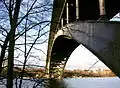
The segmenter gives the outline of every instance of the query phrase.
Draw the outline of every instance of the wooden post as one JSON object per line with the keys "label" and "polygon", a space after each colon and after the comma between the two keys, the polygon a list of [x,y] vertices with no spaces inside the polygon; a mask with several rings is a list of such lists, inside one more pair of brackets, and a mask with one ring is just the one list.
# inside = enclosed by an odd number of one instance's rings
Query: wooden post
{"label": "wooden post", "polygon": [[100,12],[100,16],[102,16],[106,15],[105,6],[105,0],[99,0],[99,6]]}
{"label": "wooden post", "polygon": [[66,22],[68,25],[69,21],[69,6],[67,2],[66,4]]}
{"label": "wooden post", "polygon": [[76,20],[80,19],[79,18],[79,4],[78,0],[76,0]]}

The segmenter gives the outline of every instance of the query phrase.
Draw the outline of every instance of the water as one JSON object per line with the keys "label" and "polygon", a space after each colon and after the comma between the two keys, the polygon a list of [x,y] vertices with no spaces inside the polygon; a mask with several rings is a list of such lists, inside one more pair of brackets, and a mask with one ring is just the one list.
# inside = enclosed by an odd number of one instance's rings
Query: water
{"label": "water", "polygon": [[[117,77],[108,77],[106,78],[68,78],[61,80],[52,80],[46,81],[44,84],[43,82],[41,86],[41,83],[38,87],[37,85],[37,88],[120,88],[120,79]],[[33,88],[33,85],[35,85],[35,82],[33,81],[27,80],[23,80],[23,84],[22,88]],[[0,85],[0,88],[7,88],[3,85]],[[15,86],[15,84],[13,88],[17,88]]]}
{"label": "water", "polygon": [[66,85],[67,83],[67,88],[120,88],[120,79],[117,77],[111,77],[109,78],[79,78],[65,79]]}

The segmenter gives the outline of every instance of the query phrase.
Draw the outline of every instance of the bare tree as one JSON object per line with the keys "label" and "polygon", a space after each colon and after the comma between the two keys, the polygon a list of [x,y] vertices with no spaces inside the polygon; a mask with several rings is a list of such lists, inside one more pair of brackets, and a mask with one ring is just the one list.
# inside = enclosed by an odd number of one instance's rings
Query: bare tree
{"label": "bare tree", "polygon": [[[13,84],[13,75],[14,59],[15,55],[14,55],[14,51],[17,51],[19,50],[20,53],[24,54],[24,59],[25,57],[23,64],[23,69],[21,72],[21,78],[19,88],[21,88],[24,71],[27,61],[32,55],[30,55],[32,49],[33,50],[39,50],[42,52],[44,52],[40,49],[39,49],[33,45],[40,44],[42,44],[47,41],[47,37],[48,29],[45,28],[50,25],[50,21],[51,5],[52,7],[51,1],[47,0],[1,0],[0,3],[0,8],[1,6],[0,13],[0,45],[1,49],[0,60],[0,74],[2,70],[2,63],[3,63],[6,52],[7,50],[8,52],[8,73],[9,75],[7,77],[7,88],[12,88]],[[24,45],[24,50],[23,48]],[[17,54],[16,52],[15,53]]]}

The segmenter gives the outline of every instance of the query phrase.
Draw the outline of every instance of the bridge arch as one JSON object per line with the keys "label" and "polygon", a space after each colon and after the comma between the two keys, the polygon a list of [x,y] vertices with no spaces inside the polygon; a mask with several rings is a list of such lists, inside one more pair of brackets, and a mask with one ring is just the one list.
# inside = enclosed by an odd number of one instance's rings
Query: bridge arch
{"label": "bridge arch", "polygon": [[75,40],[73,39],[68,36],[64,35],[61,35],[57,37],[54,42],[51,56],[51,60],[55,60],[53,59],[58,60],[63,60],[64,58],[68,58],[70,56],[74,49],[76,49],[76,47],[80,44]]}
{"label": "bridge arch", "polygon": [[[120,29],[119,31],[120,26],[118,24],[114,23],[109,23],[111,22],[106,23],[98,22],[97,23],[93,22],[73,22],[75,23],[68,24],[66,28],[62,29],[63,31],[63,33],[59,35],[55,39],[53,45],[51,54],[50,67],[50,73],[51,77],[54,73],[54,76],[52,77],[56,78],[59,76],[61,77],[64,70],[64,68],[68,59],[68,58],[74,50],[80,44],[81,44],[87,48],[89,50],[96,56],[106,65],[118,76],[120,77],[120,69],[119,71],[120,63],[120,53],[119,55],[120,49],[120,43],[119,39],[120,35]],[[58,33],[60,31],[59,29]]]}
{"label": "bridge arch", "polygon": [[50,67],[50,77],[59,78],[57,77],[62,77],[64,70],[66,64],[68,59],[71,54],[76,48],[77,46],[78,48],[79,44],[77,41],[66,35],[61,35],[57,37],[54,42],[51,54]]}
{"label": "bridge arch", "polygon": [[99,57],[97,58],[101,61],[102,60],[98,58],[100,58],[99,55],[98,55],[92,50],[87,46],[81,43],[79,43],[73,38],[69,36],[65,35],[59,35],[55,40],[53,46],[51,55],[50,70],[50,77],[53,78],[51,77],[56,78],[61,78],[64,72],[64,69],[66,65],[69,58],[76,48],[80,45],[82,45],[87,49],[93,54],[97,57]]}
{"label": "bridge arch", "polygon": [[97,57],[99,57],[97,58],[101,61],[102,60],[98,58],[100,58],[98,54],[97,56],[97,53],[96,53],[87,46],[82,43],[78,43],[75,39],[69,36],[65,35],[59,35],[55,40],[53,46],[51,55],[50,70],[50,74],[51,72],[50,77],[53,78],[51,77],[56,78],[61,78],[64,72],[64,69],[66,65],[69,58],[76,48],[80,45],[82,45],[87,49],[93,54]]}

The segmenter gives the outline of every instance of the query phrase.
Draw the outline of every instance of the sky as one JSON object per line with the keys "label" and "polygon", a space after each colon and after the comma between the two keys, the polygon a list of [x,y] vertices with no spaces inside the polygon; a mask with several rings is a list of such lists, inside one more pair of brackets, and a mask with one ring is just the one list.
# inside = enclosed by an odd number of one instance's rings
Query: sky
{"label": "sky", "polygon": [[69,58],[68,61],[66,65],[66,69],[83,69],[88,70],[97,60],[98,62],[90,69],[108,69],[108,67],[107,66],[102,63],[104,62],[102,62],[92,53],[86,48],[82,45],[79,45],[73,52]]}

